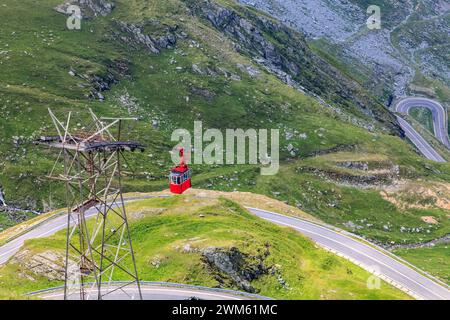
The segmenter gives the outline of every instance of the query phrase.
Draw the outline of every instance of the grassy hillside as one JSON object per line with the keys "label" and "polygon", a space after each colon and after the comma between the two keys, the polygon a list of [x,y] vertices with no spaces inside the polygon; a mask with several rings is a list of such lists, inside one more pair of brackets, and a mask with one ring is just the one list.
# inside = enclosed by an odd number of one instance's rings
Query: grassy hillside
{"label": "grassy hillside", "polygon": [[424,125],[424,126],[428,131],[434,135],[434,128],[432,112],[430,110],[423,108],[412,108],[410,112],[411,118],[412,116],[415,120]]}
{"label": "grassy hillside", "polygon": [[[280,227],[264,221],[250,214],[234,202],[221,198],[195,198],[191,196],[183,196],[167,199],[151,199],[128,204],[127,209],[131,221],[130,225],[139,273],[142,280],[171,282],[252,291],[267,296],[279,299],[405,299],[407,296],[383,282],[380,290],[371,290],[367,288],[368,273],[348,262],[316,247],[313,243],[292,230]],[[61,284],[57,279],[62,276],[61,261],[54,257],[65,249],[65,233],[63,231],[49,238],[29,240],[19,254],[12,258],[8,264],[0,268],[0,298],[18,297],[23,293]],[[208,260],[208,251],[229,255],[240,265],[240,269],[236,269],[240,278],[231,276],[217,265]],[[40,257],[47,257],[44,263],[35,268],[27,268]],[[246,280],[246,274],[255,274],[254,280]],[[49,270],[45,266],[53,263],[57,266]]]}
{"label": "grassy hillside", "polygon": [[[194,1],[188,6],[185,1],[171,0],[164,1],[118,0],[111,14],[83,21],[81,31],[66,30],[66,17],[53,9],[62,0],[3,0],[0,14],[0,165],[0,183],[8,202],[22,208],[34,208],[47,211],[61,206],[64,193],[62,186],[49,182],[43,178],[51,169],[56,154],[32,143],[42,132],[53,132],[46,108],[51,107],[61,117],[71,110],[76,112],[74,126],[86,117],[87,107],[104,116],[136,116],[141,120],[130,127],[130,136],[148,146],[144,154],[130,155],[125,182],[126,191],[155,191],[167,188],[167,175],[171,165],[169,153],[175,143],[169,142],[172,130],[178,128],[192,129],[194,120],[202,120],[205,128],[279,128],[282,139],[282,169],[276,177],[261,177],[257,166],[194,166],[194,186],[216,190],[237,190],[262,193],[297,206],[320,219],[382,242],[417,242],[440,236],[449,232],[449,222],[442,208],[430,201],[430,207],[405,208],[397,206],[379,194],[385,189],[396,187],[399,181],[418,181],[432,185],[450,182],[450,164],[437,164],[424,160],[409,143],[395,134],[396,126],[391,121],[392,117],[358,82],[313,54],[301,35],[256,11],[239,7],[232,1],[212,1],[221,5],[204,8],[201,1]],[[223,9],[245,26],[249,24],[258,30],[261,43],[273,46],[272,56],[261,47],[247,46],[252,36],[236,26],[233,32],[208,20],[208,9],[215,15]],[[298,71],[292,79],[305,87],[304,94],[252,59],[261,56],[266,59],[280,57],[280,70]],[[342,168],[342,162],[369,162],[375,172],[363,172],[356,168]],[[440,223],[430,226],[420,217],[433,215]],[[15,222],[2,213],[1,229]],[[153,46],[143,40],[140,35],[151,35]],[[435,193],[434,202],[438,204],[443,194]],[[301,48],[301,52],[291,52],[293,47]],[[235,31],[246,35],[241,40]],[[323,95],[323,101],[312,95]]]}
{"label": "grassy hillside", "polygon": [[448,263],[449,255],[449,244],[439,244],[432,247],[424,248],[410,249],[406,249],[396,250],[395,254],[400,256],[413,264],[435,276],[450,285],[450,268]]}

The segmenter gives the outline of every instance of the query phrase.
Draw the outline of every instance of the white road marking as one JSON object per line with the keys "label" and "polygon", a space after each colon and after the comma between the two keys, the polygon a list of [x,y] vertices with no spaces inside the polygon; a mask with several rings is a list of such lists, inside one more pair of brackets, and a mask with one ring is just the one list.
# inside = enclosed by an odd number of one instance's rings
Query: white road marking
{"label": "white road marking", "polygon": [[[204,292],[200,290],[191,290],[171,288],[149,288],[141,287],[141,292],[162,292],[166,294],[174,293],[177,294],[181,293],[186,294],[187,297],[192,296],[206,296],[215,297],[227,300],[243,300],[243,299],[230,295],[225,295],[218,293]],[[50,299],[58,297],[63,297],[65,293],[59,293],[41,296],[47,299]],[[127,293],[134,292],[138,293],[137,289],[127,289]],[[88,290],[89,292],[93,290]]]}
{"label": "white road marking", "polygon": [[[299,227],[273,219],[268,219],[263,217],[261,218],[297,229],[304,234],[309,232],[310,233],[341,245],[352,251],[354,251],[374,261],[378,262],[408,280],[429,292],[431,292],[438,297],[443,297],[439,294],[437,294],[428,288],[414,280],[392,267],[380,261],[376,255],[373,257],[366,254],[352,247],[350,247],[346,244],[335,240],[320,233],[312,231],[311,230]],[[304,224],[330,232],[354,241],[354,245],[366,246],[377,253],[382,255],[388,259],[391,259],[398,264],[405,268],[410,268],[405,265],[390,257],[378,249],[369,246],[352,238],[348,235],[315,223],[293,217],[287,216],[273,212],[255,208],[248,208],[246,209],[254,210],[271,215],[274,215],[297,221]],[[59,229],[63,229],[66,225],[66,223],[58,223],[58,225],[37,235],[31,237],[41,237],[53,233]],[[23,239],[17,239],[17,243],[15,242],[18,246],[0,255],[4,256],[13,251],[17,251],[23,243]],[[419,276],[423,277],[434,284],[443,288],[446,289],[429,279],[419,274]],[[390,279],[394,282],[399,283],[404,286],[405,286],[401,281]],[[411,291],[418,296],[422,296],[420,294],[413,290]],[[338,254],[345,255],[345,252],[337,252]],[[362,263],[363,262],[355,260],[356,262]],[[28,239],[25,234],[25,239]],[[93,217],[93,214],[89,215]],[[56,220],[50,220],[54,222]],[[412,269],[412,271],[417,272]]]}

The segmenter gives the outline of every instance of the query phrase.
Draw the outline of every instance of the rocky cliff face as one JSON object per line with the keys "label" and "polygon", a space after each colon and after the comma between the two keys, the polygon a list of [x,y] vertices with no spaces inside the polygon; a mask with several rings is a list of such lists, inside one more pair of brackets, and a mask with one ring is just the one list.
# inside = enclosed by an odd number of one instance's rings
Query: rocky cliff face
{"label": "rocky cliff face", "polygon": [[158,54],[162,51],[160,50],[173,48],[176,44],[179,38],[185,38],[186,36],[179,28],[177,25],[173,26],[166,26],[163,35],[156,36],[144,33],[144,26],[118,21],[116,24],[120,31],[113,34],[113,40],[118,40],[126,44],[135,48],[138,47],[142,47],[152,54]]}
{"label": "rocky cliff face", "polygon": [[298,89],[324,100],[323,103],[332,103],[360,117],[374,118],[387,130],[394,134],[402,135],[402,132],[393,116],[381,105],[375,102],[358,83],[348,78],[314,54],[310,50],[303,35],[278,22],[248,10],[237,11],[232,8],[225,7],[210,1],[189,1],[187,4],[192,13],[210,22],[210,24],[233,39],[237,50],[251,57],[257,62],[285,82]]}
{"label": "rocky cliff face", "polygon": [[114,2],[103,0],[72,0],[67,2],[56,7],[55,10],[63,14],[67,14],[67,8],[71,5],[79,5],[82,11],[83,18],[87,18],[101,16],[106,16],[111,13],[115,6]]}
{"label": "rocky cliff face", "polygon": [[206,248],[203,252],[203,258],[209,267],[211,272],[215,274],[215,278],[221,283],[229,281],[240,289],[254,294],[257,290],[251,285],[251,281],[255,280],[264,275],[269,273],[272,268],[265,265],[264,261],[269,254],[268,248],[263,255],[254,256],[250,256],[239,251],[239,249],[235,247],[229,249],[219,248]]}
{"label": "rocky cliff face", "polygon": [[[448,43],[449,33],[450,0],[420,0],[416,1],[406,0],[382,0],[372,3],[362,0],[251,0],[239,0],[240,3],[259,9],[279,19],[296,30],[303,31],[311,42],[320,39],[332,44],[337,51],[337,58],[355,66],[356,62],[362,63],[367,69],[366,73],[372,73],[366,86],[376,91],[379,86],[390,89],[394,97],[402,97],[406,95],[408,86],[413,80],[416,69],[427,76],[436,77],[448,85],[449,71],[450,66],[441,53],[443,42]],[[366,11],[371,4],[378,5],[381,11],[381,30],[370,30],[365,26],[370,15]]]}
{"label": "rocky cliff face", "polygon": [[322,37],[328,37],[338,41],[342,41],[349,37],[358,30],[360,22],[365,20],[365,16],[358,6],[347,0],[334,0],[332,8],[325,1],[309,0],[304,0],[300,1],[292,0],[275,1],[259,0],[239,0],[240,3],[251,6],[268,13],[278,18],[285,23],[304,32],[306,36],[313,38]]}

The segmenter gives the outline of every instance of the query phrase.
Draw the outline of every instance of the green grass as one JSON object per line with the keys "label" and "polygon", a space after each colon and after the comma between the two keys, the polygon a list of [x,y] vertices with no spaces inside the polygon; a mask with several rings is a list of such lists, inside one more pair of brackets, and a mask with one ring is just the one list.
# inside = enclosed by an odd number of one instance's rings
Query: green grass
{"label": "green grass", "polygon": [[[256,189],[260,192],[270,194],[280,200],[287,201],[291,205],[295,206],[301,204],[301,209],[307,212],[313,212],[316,217],[328,223],[366,237],[374,241],[385,243],[414,243],[428,241],[445,235],[450,232],[450,222],[447,217],[447,212],[442,209],[399,209],[391,203],[383,199],[378,190],[362,190],[355,187],[340,185],[326,181],[322,178],[297,168],[302,168],[303,163],[284,167],[280,173],[280,179],[259,177]],[[442,222],[438,225],[429,225],[421,220],[421,216],[434,216]],[[355,229],[348,226],[350,221],[359,227]],[[283,176],[285,180],[289,179],[289,183],[283,183]]]}
{"label": "green grass", "polygon": [[22,221],[27,220],[35,216],[33,215],[35,214],[28,212],[17,212],[9,214],[0,211],[0,232],[4,230],[17,224],[18,221]]}
{"label": "green grass", "polygon": [[411,117],[412,117],[421,124],[429,131],[434,134],[434,127],[432,113],[431,111],[425,108],[422,108],[418,107],[416,108],[412,108],[410,112]]}
{"label": "green grass", "polygon": [[438,244],[433,247],[427,248],[407,249],[403,249],[395,250],[395,254],[403,258],[414,265],[436,277],[450,285],[450,265],[449,261],[450,257],[450,244]]}
{"label": "green grass", "polygon": [[414,78],[412,84],[429,89],[433,90],[433,95],[439,99],[439,101],[449,104],[450,102],[450,88],[441,81],[437,79],[433,79],[424,75],[418,70],[417,71]]}
{"label": "green grass", "polygon": [[[405,240],[411,242],[440,235],[448,230],[446,224],[427,233],[401,235],[397,232],[381,229],[387,221],[398,229],[401,225],[420,226],[417,218],[422,212],[408,212],[404,214],[384,201],[376,191],[342,187],[296,169],[305,165],[312,168],[333,167],[333,163],[322,157],[311,157],[318,152],[324,152],[343,145],[352,147],[348,159],[358,157],[360,152],[376,153],[400,166],[401,178],[428,181],[450,182],[450,165],[430,163],[419,156],[407,142],[379,131],[371,132],[344,121],[335,113],[315,100],[289,87],[263,70],[256,80],[239,69],[236,63],[253,64],[249,58],[235,51],[230,41],[203,21],[186,14],[185,3],[176,0],[164,1],[119,0],[112,15],[83,22],[81,31],[70,31],[65,28],[65,17],[52,9],[60,0],[25,1],[5,0],[0,13],[0,50],[9,52],[0,56],[1,69],[0,80],[0,183],[8,202],[24,208],[55,208],[63,206],[64,186],[43,178],[51,169],[56,156],[54,152],[32,143],[43,132],[52,132],[52,125],[47,113],[48,106],[62,117],[72,110],[76,119],[86,119],[86,112],[89,107],[102,116],[131,116],[118,102],[116,98],[126,91],[138,101],[139,109],[131,115],[140,117],[140,122],[132,126],[130,136],[147,146],[146,153],[129,156],[129,170],[134,174],[125,176],[125,191],[155,191],[167,188],[167,174],[172,165],[169,152],[174,145],[170,140],[172,130],[178,128],[192,129],[194,120],[202,120],[205,128],[280,128],[282,171],[275,177],[260,177],[258,166],[194,166],[194,186],[227,191],[238,190],[265,194],[292,203],[301,202],[307,212],[329,222],[341,226],[349,220],[361,220],[366,216],[378,226],[374,230],[362,229],[361,234],[384,242]],[[167,33],[165,25],[177,26],[188,34],[187,40],[179,40],[175,49],[162,51],[159,55],[150,54],[142,48],[133,49],[117,40],[111,40],[110,35],[118,29],[111,18],[136,23],[157,20],[159,24],[146,26],[153,34]],[[68,73],[72,66],[78,73],[104,76],[109,66],[114,65],[117,60],[129,61],[129,74],[123,77],[105,93],[106,101],[102,103],[85,97],[92,90],[90,83]],[[215,76],[199,75],[192,71],[193,63],[224,68],[242,77],[242,81],[233,81],[219,74]],[[192,88],[205,89],[215,94],[211,101],[191,92]],[[300,151],[293,158],[286,150],[289,143]],[[327,205],[339,194],[341,206],[331,208]],[[13,136],[22,136],[22,142],[17,148],[13,144]],[[154,118],[160,119],[160,129],[154,130],[151,124]],[[11,221],[0,220],[0,228],[10,227]],[[329,101],[335,106],[340,105],[341,98]],[[271,39],[284,39],[279,35],[269,35]],[[200,44],[200,48],[191,45],[193,40]],[[294,134],[290,140],[286,139],[286,133]],[[306,139],[299,138],[300,134],[306,134]],[[349,103],[354,101],[353,97],[348,97]],[[358,75],[355,80],[364,81]]]}
{"label": "green grass", "polygon": [[[228,200],[197,199],[189,196],[167,199],[150,199],[129,204],[127,210],[131,219],[130,228],[137,261],[138,270],[142,280],[153,281],[164,281],[213,287],[220,285],[213,273],[202,261],[201,249],[208,247],[219,247],[224,248],[237,247],[241,252],[254,256],[268,250],[269,254],[264,263],[268,266],[276,266],[277,275],[267,274],[251,283],[260,294],[279,299],[406,299],[406,295],[383,282],[380,290],[369,290],[366,285],[369,274],[358,267],[319,248],[295,231],[277,226],[253,216],[236,204]],[[0,269],[0,291],[5,299],[17,297],[26,292],[53,286],[60,284],[35,275],[28,270],[24,270],[21,265],[10,262]],[[63,251],[64,245],[64,231],[50,237],[28,241],[23,249],[35,253],[51,250]],[[239,289],[225,276],[225,288]],[[197,250],[186,253],[181,249],[188,243]],[[277,280],[278,274],[287,282],[289,287],[283,287]],[[132,217],[135,212],[148,212],[146,217]],[[165,209],[163,213],[153,214],[151,208]],[[161,260],[158,268],[150,263],[155,259]],[[34,281],[28,280],[25,275],[32,276]],[[122,275],[118,274],[116,280],[120,280]]]}

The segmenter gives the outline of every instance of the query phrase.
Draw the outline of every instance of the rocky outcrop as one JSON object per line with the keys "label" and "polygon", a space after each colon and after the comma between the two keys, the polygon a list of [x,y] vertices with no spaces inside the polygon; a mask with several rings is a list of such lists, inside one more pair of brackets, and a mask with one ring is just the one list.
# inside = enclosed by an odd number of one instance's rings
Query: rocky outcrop
{"label": "rocky outcrop", "polygon": [[202,88],[192,87],[190,90],[190,92],[194,95],[199,96],[203,98],[207,101],[211,103],[214,99],[216,96],[217,95],[213,92],[207,89]]}
{"label": "rocky outcrop", "polygon": [[[213,77],[222,76],[228,79],[230,79],[234,81],[241,81],[242,79],[240,76],[227,70],[226,68],[218,66],[214,64],[196,63],[198,64],[192,64],[192,71],[197,74],[202,75],[210,76]],[[249,70],[253,70],[250,66],[248,71],[247,69],[241,69],[241,70],[246,72],[250,75],[248,76],[254,77],[254,74],[251,74]],[[244,66],[238,64],[238,67],[241,66],[244,68]]]}
{"label": "rocky outcrop", "polygon": [[422,243],[406,244],[385,245],[383,245],[384,248],[391,251],[401,249],[414,249],[427,248],[431,248],[439,244],[450,244],[450,234],[448,234],[440,238],[435,239],[431,241]]}
{"label": "rocky outcrop", "polygon": [[118,25],[121,31],[127,35],[120,36],[120,40],[124,43],[135,46],[137,45],[145,47],[150,53],[159,54],[160,52],[156,45],[155,40],[148,35],[144,34],[141,28],[135,25],[124,22],[118,22]]}
{"label": "rocky outcrop", "polygon": [[1,207],[5,207],[7,206],[4,195],[3,191],[0,187],[0,205]]}
{"label": "rocky outcrop", "polygon": [[356,150],[357,150],[357,146],[352,144],[350,145],[338,145],[334,147],[327,149],[316,151],[313,152],[306,155],[306,157],[313,157],[340,152],[352,152]]}
{"label": "rocky outcrop", "polygon": [[106,72],[103,74],[93,74],[79,73],[75,68],[71,68],[69,72],[70,76],[78,77],[84,80],[89,83],[90,91],[86,96],[88,98],[104,101],[105,99],[103,92],[110,90],[111,86],[119,81],[124,77],[129,75],[129,66],[130,62],[126,60],[122,59],[109,62],[106,67]]}
{"label": "rocky outcrop", "polygon": [[372,165],[366,162],[354,162],[346,161],[348,162],[337,163],[336,166],[351,170],[355,170],[354,174],[340,171],[341,170],[324,169],[305,167],[298,168],[298,172],[306,172],[311,173],[325,180],[339,184],[363,189],[374,188],[381,188],[394,185],[399,181],[399,177],[400,171],[399,166],[392,164],[384,168],[371,168]]}
{"label": "rocky outcrop", "polygon": [[[288,84],[315,97],[323,104],[337,106],[355,115],[360,119],[376,119],[383,128],[391,133],[403,136],[403,132],[398,125],[395,117],[372,97],[356,82],[345,76],[336,69],[314,54],[309,48],[303,35],[276,21],[248,10],[244,9],[239,12],[231,8],[222,6],[214,2],[208,1],[185,1],[192,13],[208,21],[215,28],[228,36],[235,42],[235,46],[238,51],[247,55],[266,69]],[[355,124],[364,126],[361,122]],[[366,125],[367,129],[371,128]]]}
{"label": "rocky outcrop", "polygon": [[178,26],[166,26],[162,35],[150,35],[145,32],[145,25],[138,25],[121,21],[115,23],[120,31],[121,32],[115,32],[113,37],[134,48],[143,47],[150,53],[154,54],[158,54],[162,51],[160,50],[173,48],[176,44],[178,38],[184,38],[187,36],[184,32],[180,31]]}
{"label": "rocky outcrop", "polygon": [[242,290],[252,293],[258,292],[251,284],[251,281],[255,280],[262,276],[269,273],[272,267],[268,267],[265,263],[265,259],[270,255],[268,248],[261,254],[254,256],[242,253],[238,248],[234,247],[228,249],[211,247],[203,250],[203,260],[208,266],[211,272],[213,272],[217,281],[222,284],[228,281]]}
{"label": "rocky outcrop", "polygon": [[65,271],[64,264],[65,256],[61,253],[50,251],[46,251],[38,254],[34,254],[29,250],[22,250],[12,258],[12,263],[16,263],[23,267],[28,272],[38,276],[42,276],[50,280],[56,280],[63,281],[65,278]]}
{"label": "rocky outcrop", "polygon": [[55,10],[60,13],[64,14],[68,14],[67,10],[70,5],[77,5],[81,8],[83,18],[91,18],[101,16],[106,16],[110,14],[113,10],[116,5],[110,1],[102,0],[72,0],[67,2],[56,7]]}
{"label": "rocky outcrop", "polygon": [[320,39],[321,50],[328,52],[327,48],[333,48],[329,52],[358,73],[371,78],[363,84],[389,103],[386,94],[391,93],[394,99],[408,95],[407,88],[414,78],[415,69],[432,78],[438,78],[449,86],[450,72],[447,50],[442,50],[450,40],[449,24],[447,23],[450,4],[449,0],[421,0],[415,1],[405,0],[401,1],[383,0],[372,3],[381,7],[381,30],[367,30],[366,23],[369,16],[366,12],[370,3],[366,1],[330,0],[237,0],[240,2],[263,11],[295,29],[303,32],[310,40]]}

